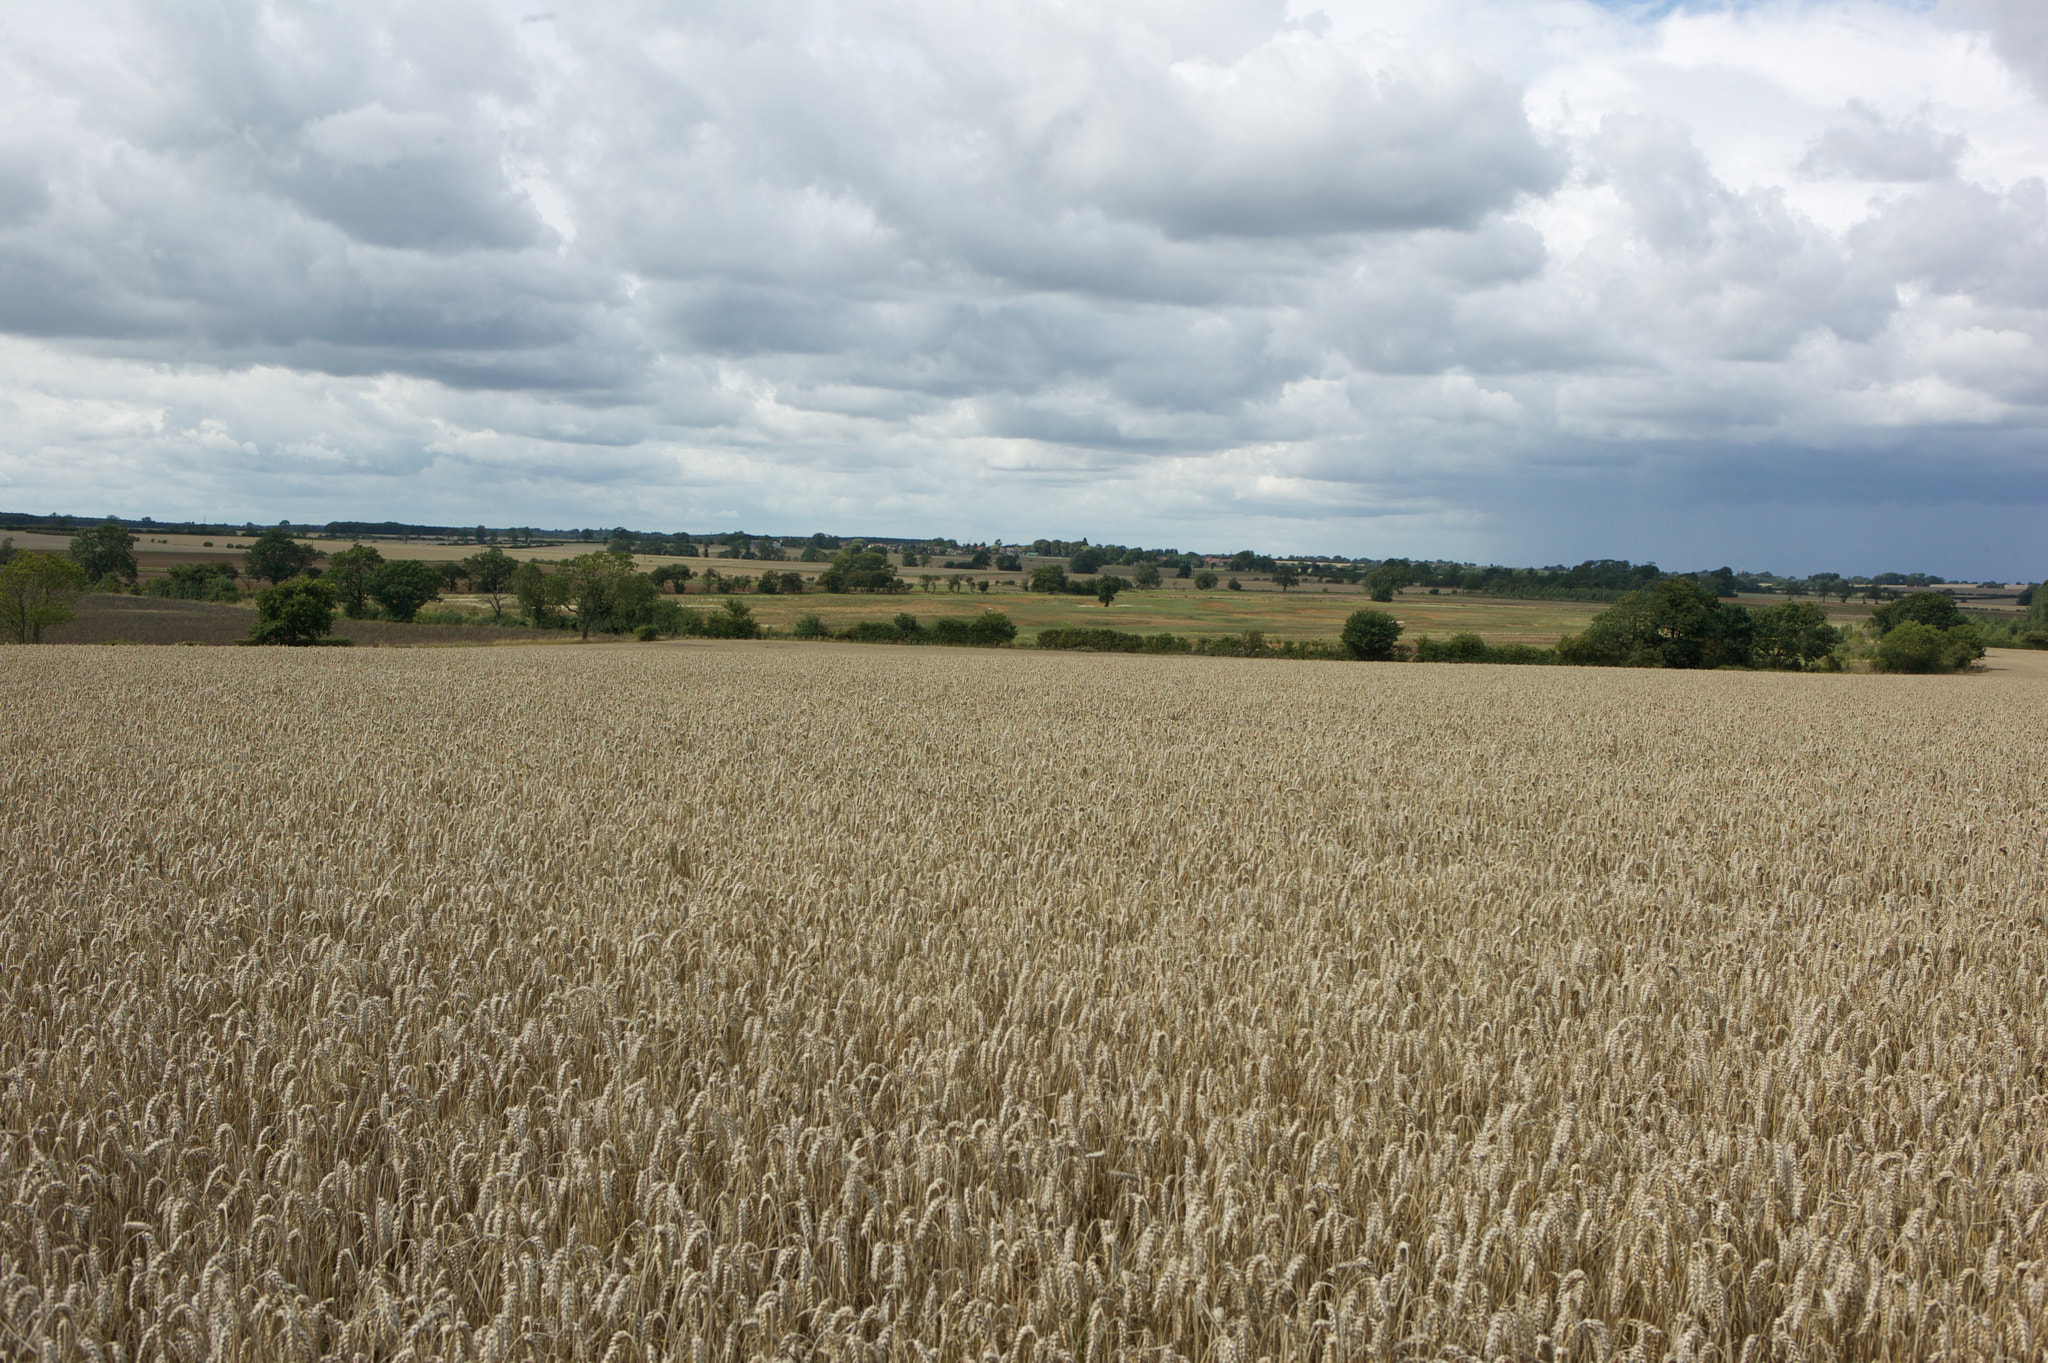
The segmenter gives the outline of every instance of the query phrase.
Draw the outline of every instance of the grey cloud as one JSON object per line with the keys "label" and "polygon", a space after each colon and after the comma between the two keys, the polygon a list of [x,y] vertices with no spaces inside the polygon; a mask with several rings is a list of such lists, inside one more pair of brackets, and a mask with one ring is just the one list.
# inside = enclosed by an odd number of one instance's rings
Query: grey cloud
{"label": "grey cloud", "polygon": [[1168,74],[1144,86],[1128,86],[1050,122],[1041,146],[1047,181],[1059,193],[1152,222],[1176,236],[1265,236],[1471,226],[1525,194],[1542,193],[1557,184],[1561,167],[1530,129],[1518,92],[1501,80],[1468,70],[1442,74],[1360,71],[1317,39],[1302,35],[1244,58],[1213,86]]}
{"label": "grey cloud", "polygon": [[0,149],[0,229],[21,224],[38,216],[50,206],[51,197],[47,181],[36,158],[18,150]]}
{"label": "grey cloud", "polygon": [[2019,75],[2032,83],[2037,93],[2048,99],[2048,12],[2035,0],[1961,0],[1953,6],[1963,21],[1988,26],[1995,48],[2003,60]]}
{"label": "grey cloud", "polygon": [[1851,101],[1845,108],[1843,119],[1832,125],[1812,142],[1799,167],[1801,173],[1815,179],[1835,178],[1918,183],[1952,176],[1969,143],[1965,136],[1938,130],[1923,118],[1889,120],[1864,101]]}
{"label": "grey cloud", "polygon": [[[458,521],[517,497],[553,516],[675,523],[713,506],[764,524],[889,514],[1004,518],[999,533],[1113,482],[1106,504],[1164,539],[1355,518],[1456,553],[1460,524],[1578,495],[1574,478],[1632,478],[1682,499],[1698,475],[1863,458],[1870,495],[1919,495],[1909,433],[1930,432],[1978,471],[2048,422],[2048,249],[2040,182],[1976,185],[1957,169],[1964,134],[1851,106],[1807,151],[1809,173],[1899,184],[1849,232],[1817,225],[1772,187],[1733,188],[1708,160],[1702,129],[1617,104],[1596,130],[1532,127],[1525,92],[1478,58],[1350,37],[1268,0],[1048,5],[601,3],[547,19],[471,3],[321,7],[104,3],[77,11],[75,43],[0,44],[0,113],[28,158],[0,162],[1,397],[35,390],[0,419],[12,449],[119,449],[154,487],[230,445],[249,485],[318,498],[327,515],[445,504]],[[0,447],[0,486],[39,498],[63,473]]]}

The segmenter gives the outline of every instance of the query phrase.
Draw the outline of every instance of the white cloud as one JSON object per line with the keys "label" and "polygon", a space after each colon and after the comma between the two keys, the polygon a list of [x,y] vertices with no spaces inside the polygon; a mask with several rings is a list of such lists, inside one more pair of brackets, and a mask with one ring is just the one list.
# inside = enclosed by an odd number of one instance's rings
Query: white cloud
{"label": "white cloud", "polygon": [[1893,505],[1979,527],[2047,501],[2048,127],[2036,10],[2019,4],[1768,3],[1663,14],[1470,0],[1064,4],[598,4],[537,17],[510,5],[97,2],[0,16],[0,504],[201,515],[374,516],[706,526],[715,514],[763,526],[1103,537],[1528,559],[1613,554],[1873,568],[1934,545],[1933,571],[2039,573],[2048,533],[2017,516],[2006,538],[1910,534]]}

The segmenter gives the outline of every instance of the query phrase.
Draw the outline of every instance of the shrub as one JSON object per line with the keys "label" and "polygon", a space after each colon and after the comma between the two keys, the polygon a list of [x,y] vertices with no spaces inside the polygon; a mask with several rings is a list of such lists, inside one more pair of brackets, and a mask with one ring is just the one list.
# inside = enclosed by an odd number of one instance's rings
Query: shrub
{"label": "shrub", "polygon": [[735,597],[728,597],[720,610],[711,613],[702,620],[701,631],[705,637],[727,639],[748,639],[761,637],[761,625],[754,619],[749,605]]}
{"label": "shrub", "polygon": [[636,638],[642,642],[653,642],[659,638],[661,632],[656,625],[651,623],[638,626],[634,632]]}
{"label": "shrub", "polygon": [[808,612],[798,617],[792,628],[793,637],[803,639],[830,638],[830,632],[817,612]]}
{"label": "shrub", "polygon": [[1205,569],[1194,574],[1192,580],[1196,589],[1204,591],[1213,589],[1217,586],[1219,579],[1216,573]]}
{"label": "shrub", "polygon": [[1017,634],[1017,627],[1003,611],[988,610],[973,619],[968,628],[970,640],[975,646],[990,647],[1001,647],[1013,642]]}
{"label": "shrub", "polygon": [[1143,650],[1143,635],[1106,628],[1059,628],[1042,631],[1035,642],[1040,649],[1124,652],[1139,652]]}
{"label": "shrub", "polygon": [[1974,630],[1966,623],[1951,629],[1940,629],[1918,620],[1909,619],[1894,624],[1879,639],[1873,651],[1873,660],[1879,671],[1895,673],[1941,673],[1965,667],[1982,655],[1983,650]]}
{"label": "shrub", "polygon": [[885,621],[860,621],[851,626],[841,636],[851,641],[888,643],[901,642],[903,638],[902,632],[895,624]]}
{"label": "shrub", "polygon": [[1354,612],[1345,622],[1340,637],[1344,648],[1353,658],[1363,660],[1386,660],[1392,658],[1403,627],[1390,613],[1368,608]]}

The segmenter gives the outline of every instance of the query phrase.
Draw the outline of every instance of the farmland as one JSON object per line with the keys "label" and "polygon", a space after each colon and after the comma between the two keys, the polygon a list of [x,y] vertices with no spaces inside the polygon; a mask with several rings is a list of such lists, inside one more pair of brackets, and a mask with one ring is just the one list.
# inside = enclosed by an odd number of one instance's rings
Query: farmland
{"label": "farmland", "polygon": [[5,649],[0,669],[0,1318],[13,1349],[118,1357],[1298,1359],[1489,1357],[1892,1358],[2038,1356],[2048,1321],[2048,672],[2029,654],[1966,678],[1284,663],[840,646],[669,644],[476,650]]}

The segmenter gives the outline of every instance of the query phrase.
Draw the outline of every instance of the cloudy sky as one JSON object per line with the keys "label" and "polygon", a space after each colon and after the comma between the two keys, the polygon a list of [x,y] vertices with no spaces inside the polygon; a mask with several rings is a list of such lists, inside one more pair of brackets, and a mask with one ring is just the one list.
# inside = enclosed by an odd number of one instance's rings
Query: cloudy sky
{"label": "cloudy sky", "polygon": [[328,518],[1033,537],[1530,562],[1617,556],[1696,566],[2042,577],[2048,556],[2048,11],[2038,0],[1608,5],[1561,0],[704,0],[693,4],[355,0],[79,0],[0,9],[0,509],[231,519]]}

